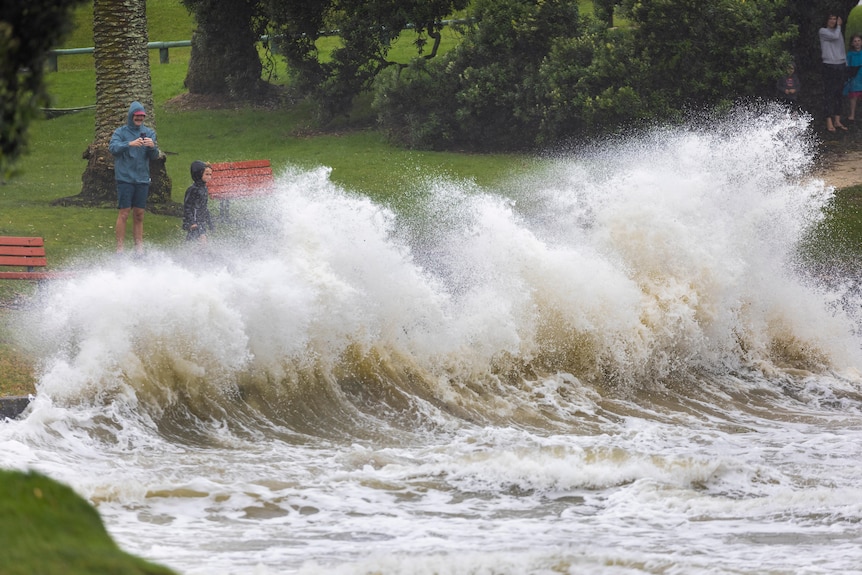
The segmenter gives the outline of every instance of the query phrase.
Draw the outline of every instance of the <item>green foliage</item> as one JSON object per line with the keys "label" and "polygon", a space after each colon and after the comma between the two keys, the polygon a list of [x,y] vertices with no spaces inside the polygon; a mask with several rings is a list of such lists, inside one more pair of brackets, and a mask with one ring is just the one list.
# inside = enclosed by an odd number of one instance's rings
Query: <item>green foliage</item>
{"label": "green foliage", "polygon": [[[285,0],[272,0],[270,13],[276,33],[281,39],[280,46],[294,75],[295,87],[304,93],[312,95],[319,105],[320,118],[325,122],[338,115],[348,113],[355,97],[370,88],[374,79],[380,71],[397,63],[388,58],[390,47],[408,24],[412,26],[416,54],[434,56],[438,50],[441,39],[442,20],[454,11],[464,9],[469,0],[318,0],[311,2],[297,3]],[[318,38],[324,29],[337,29],[340,41],[325,60],[319,52]],[[433,41],[430,52],[426,52],[430,37]]]}
{"label": "green foliage", "polygon": [[424,59],[416,59],[405,69],[391,68],[380,73],[375,82],[375,94],[373,105],[378,115],[378,125],[391,141],[407,147],[433,150],[453,147],[460,131],[453,110],[442,104],[458,91],[457,78],[454,74],[432,74],[428,69],[430,64]]}
{"label": "green foliage", "polygon": [[690,109],[707,109],[725,106],[738,98],[772,96],[777,71],[785,69],[790,58],[788,48],[797,32],[786,9],[786,0],[715,0],[706,4],[695,0],[627,1],[621,7],[631,27],[608,29],[605,22],[578,15],[575,2],[568,0],[477,0],[474,4],[478,23],[445,61],[426,66],[413,66],[406,74],[385,76],[376,85],[375,106],[382,128],[393,141],[416,147],[462,147],[472,149],[526,149],[612,132],[624,126],[679,120]]}
{"label": "green foliage", "polygon": [[[478,23],[468,31],[463,42],[442,60],[433,62],[426,67],[414,65],[410,72],[399,77],[390,76],[377,85],[375,103],[383,130],[394,140],[410,146],[425,147],[449,146],[479,150],[496,148],[517,150],[532,147],[539,134],[540,124],[538,120],[545,92],[539,69],[558,39],[577,36],[581,27],[577,3],[564,0],[537,1],[529,0],[477,0],[473,5]],[[407,84],[419,80],[421,89],[413,89]],[[395,106],[394,112],[385,106]],[[408,124],[398,118],[406,118]]]}
{"label": "green foliage", "polygon": [[96,510],[68,487],[39,474],[0,470],[0,539],[5,544],[0,558],[0,571],[5,575],[71,575],[121,573],[129,575],[168,575],[173,572],[166,568],[152,564],[123,552],[109,536]]}
{"label": "green foliage", "polygon": [[9,171],[13,163],[25,149],[27,129],[38,112],[38,108],[46,103],[47,99],[43,83],[43,68],[48,52],[70,28],[69,10],[81,0],[29,0],[25,2],[3,2],[0,6],[0,181]]}
{"label": "green foliage", "polygon": [[797,33],[796,26],[779,16],[786,0],[759,1],[713,0],[705,4],[698,0],[652,0],[648,2],[635,2],[630,12],[636,48],[633,57],[642,60],[648,67],[649,73],[642,78],[642,90],[660,91],[671,107],[698,106],[713,107],[744,96],[771,96],[777,71],[786,69],[789,58],[787,47]]}
{"label": "green foliage", "polygon": [[594,28],[582,36],[558,39],[539,70],[543,92],[538,143],[550,145],[576,135],[583,137],[609,131],[620,125],[638,123],[648,119],[648,110],[660,105],[657,93],[637,89],[637,79],[648,73],[643,61],[630,58],[634,47],[631,35],[620,31],[608,31],[598,28]]}

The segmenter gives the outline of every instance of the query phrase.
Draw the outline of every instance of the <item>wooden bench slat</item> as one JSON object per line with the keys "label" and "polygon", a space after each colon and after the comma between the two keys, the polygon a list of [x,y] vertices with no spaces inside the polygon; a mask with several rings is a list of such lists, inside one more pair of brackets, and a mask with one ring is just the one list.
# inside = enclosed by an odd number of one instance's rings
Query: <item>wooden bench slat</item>
{"label": "wooden bench slat", "polygon": [[231,162],[222,162],[209,164],[214,172],[221,170],[231,170],[247,168],[251,168],[270,167],[271,165],[270,160],[251,160]]}
{"label": "wooden bench slat", "polygon": [[27,271],[15,272],[0,271],[0,279],[27,280],[42,280],[59,279],[71,277],[74,274],[61,272],[41,271],[25,272]]}
{"label": "wooden bench slat", "polygon": [[22,270],[12,271],[0,271],[0,279],[23,280],[30,280],[39,281],[72,276],[71,272],[61,272],[49,271],[42,269],[37,270],[33,268],[45,268],[47,264],[46,251],[44,245],[44,239],[40,237],[28,237],[0,236],[0,266],[27,268]]}
{"label": "wooden bench slat", "polygon": [[31,256],[45,256],[45,251],[44,247],[33,247],[0,245],[0,255]]}
{"label": "wooden bench slat", "polygon": [[218,185],[221,181],[237,179],[242,179],[251,177],[272,178],[272,172],[269,170],[261,168],[256,168],[237,171],[231,171],[213,172],[213,176],[207,185]]}
{"label": "wooden bench slat", "polygon": [[225,189],[233,189],[257,187],[271,187],[273,181],[269,179],[258,177],[253,178],[232,178],[226,181],[221,182],[212,188],[217,191]]}
{"label": "wooden bench slat", "polygon": [[26,237],[4,236],[0,236],[0,246],[44,246],[44,239],[40,237]]}
{"label": "wooden bench slat", "polygon": [[8,266],[47,267],[47,261],[45,257],[10,256],[0,254],[0,265]]}
{"label": "wooden bench slat", "polygon": [[213,171],[213,175],[211,181],[233,177],[244,177],[247,175],[252,175],[271,176],[272,174],[271,168],[262,168],[251,168],[235,170],[229,170]]}
{"label": "wooden bench slat", "polygon": [[248,160],[244,161],[212,163],[213,175],[207,184],[210,197],[220,201],[220,212],[222,219],[229,219],[229,200],[253,197],[271,194],[275,189],[271,164],[269,160]]}

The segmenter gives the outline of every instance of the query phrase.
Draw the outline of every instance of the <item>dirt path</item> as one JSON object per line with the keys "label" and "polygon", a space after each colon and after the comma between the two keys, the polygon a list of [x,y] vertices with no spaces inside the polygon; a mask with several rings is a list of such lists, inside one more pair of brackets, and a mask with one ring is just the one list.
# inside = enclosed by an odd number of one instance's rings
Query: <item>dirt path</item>
{"label": "dirt path", "polygon": [[836,154],[823,162],[823,166],[814,171],[814,175],[819,178],[822,178],[826,183],[839,189],[858,185],[862,185],[862,151],[856,150],[852,150],[842,154]]}

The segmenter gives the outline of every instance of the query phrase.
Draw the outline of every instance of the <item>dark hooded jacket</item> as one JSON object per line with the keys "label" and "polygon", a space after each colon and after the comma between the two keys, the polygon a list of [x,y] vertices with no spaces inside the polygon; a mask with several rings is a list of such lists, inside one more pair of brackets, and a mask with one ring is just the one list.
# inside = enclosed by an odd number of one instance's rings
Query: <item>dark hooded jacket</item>
{"label": "dark hooded jacket", "polygon": [[189,231],[192,225],[197,224],[197,234],[204,234],[214,229],[210,213],[208,209],[208,189],[202,178],[207,165],[201,161],[197,160],[192,162],[190,170],[193,183],[185,192],[183,207],[183,220],[182,229]]}
{"label": "dark hooded jacket", "polygon": [[150,175],[149,162],[159,157],[158,143],[152,148],[144,147],[133,147],[128,144],[142,136],[151,138],[155,143],[156,135],[154,130],[145,126],[138,127],[134,124],[133,113],[145,111],[143,105],[136,101],[131,103],[128,113],[126,125],[117,128],[113,133],[109,145],[109,151],[114,157],[114,169],[116,181],[128,183],[150,183]]}

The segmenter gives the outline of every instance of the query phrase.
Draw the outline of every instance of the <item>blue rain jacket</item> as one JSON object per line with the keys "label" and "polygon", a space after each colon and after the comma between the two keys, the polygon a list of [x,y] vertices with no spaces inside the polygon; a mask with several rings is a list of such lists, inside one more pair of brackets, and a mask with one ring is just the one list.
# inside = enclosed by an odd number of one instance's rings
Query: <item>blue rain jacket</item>
{"label": "blue rain jacket", "polygon": [[129,146],[130,142],[144,136],[156,141],[156,134],[154,130],[143,125],[139,128],[134,124],[133,113],[144,111],[143,105],[136,101],[131,104],[128,112],[126,125],[117,128],[113,133],[109,145],[109,150],[114,157],[114,166],[115,178],[118,182],[133,183],[150,183],[150,175],[149,166],[150,160],[159,158],[159,151],[157,141],[154,148]]}

